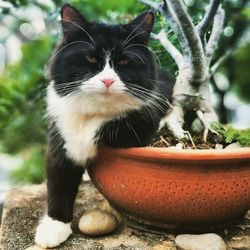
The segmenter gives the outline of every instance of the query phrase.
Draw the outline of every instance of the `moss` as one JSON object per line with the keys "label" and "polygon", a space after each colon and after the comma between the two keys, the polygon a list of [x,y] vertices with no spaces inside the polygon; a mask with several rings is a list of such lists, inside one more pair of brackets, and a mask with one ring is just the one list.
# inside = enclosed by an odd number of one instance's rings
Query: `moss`
{"label": "moss", "polygon": [[242,145],[245,146],[249,146],[250,144],[250,128],[246,129],[241,129],[243,130],[233,128],[231,125],[223,125],[218,123],[214,123],[216,124],[213,124],[213,128],[221,135],[225,138],[226,143],[229,143],[238,142]]}

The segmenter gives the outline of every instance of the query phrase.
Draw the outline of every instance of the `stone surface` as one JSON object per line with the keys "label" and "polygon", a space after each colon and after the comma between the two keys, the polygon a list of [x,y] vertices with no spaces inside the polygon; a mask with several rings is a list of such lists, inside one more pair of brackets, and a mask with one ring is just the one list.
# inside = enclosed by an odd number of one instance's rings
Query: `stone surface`
{"label": "stone surface", "polygon": [[82,233],[89,236],[98,236],[111,233],[112,232],[116,230],[118,225],[118,222],[115,216],[111,213],[107,211],[101,210],[91,210],[86,212],[85,212],[80,219],[79,224],[79,228]]}
{"label": "stone surface", "polygon": [[215,149],[223,149],[223,145],[221,144],[216,143],[218,144],[215,145]]}
{"label": "stone surface", "polygon": [[43,250],[44,248],[39,247],[35,245],[30,247],[29,247],[24,250]]}
{"label": "stone surface", "polygon": [[213,233],[208,233],[210,234],[193,235],[187,234],[182,234],[177,236],[175,240],[176,245],[181,249],[186,250],[226,250],[226,245],[222,238],[218,235]]}
{"label": "stone surface", "polygon": [[[155,231],[149,232],[128,227],[112,209],[103,197],[93,186],[90,182],[84,182],[80,189],[76,202],[74,216],[74,220],[72,224],[73,233],[66,242],[59,247],[53,249],[70,250],[176,250],[177,248],[174,241],[177,233],[172,231]],[[44,185],[31,186],[16,188],[9,192],[5,205],[0,234],[0,250],[41,250],[41,248],[36,247],[34,241],[34,234],[39,219],[43,214],[45,210],[46,190]],[[110,211],[115,214],[119,222],[118,230],[111,234],[105,236],[93,237],[86,236],[81,233],[78,228],[78,223],[81,216],[84,212],[93,209],[100,209]],[[250,211],[243,220],[215,232],[221,236],[226,243],[228,250],[245,250],[249,249],[250,243]],[[177,232],[179,234],[186,232]]]}
{"label": "stone surface", "polygon": [[233,149],[242,148],[244,147],[237,142],[234,143],[232,143],[225,147],[225,149]]}
{"label": "stone surface", "polygon": [[179,149],[183,149],[183,144],[182,143],[178,143],[174,146]]}

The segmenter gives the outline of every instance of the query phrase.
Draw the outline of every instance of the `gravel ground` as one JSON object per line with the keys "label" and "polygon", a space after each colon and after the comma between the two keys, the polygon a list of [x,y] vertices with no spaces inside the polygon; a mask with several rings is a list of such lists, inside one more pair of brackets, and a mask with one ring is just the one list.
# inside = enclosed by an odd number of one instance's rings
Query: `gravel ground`
{"label": "gravel ground", "polygon": [[11,182],[9,176],[10,171],[16,167],[21,161],[20,159],[16,157],[12,157],[8,155],[4,154],[0,154],[0,225],[1,223],[1,219],[3,203],[5,199],[6,194],[10,188],[11,186]]}
{"label": "gravel ground", "polygon": [[[74,234],[59,248],[53,249],[72,250],[136,250],[176,250],[174,240],[177,233],[171,232],[156,232],[152,233],[127,227],[120,219],[120,225],[118,230],[114,233],[110,235],[94,238],[83,236],[79,231],[77,226],[79,218],[84,211],[97,208],[101,209],[112,210],[105,199],[93,186],[90,182],[85,182],[79,193],[76,203],[75,210],[75,218],[73,224],[73,228]],[[34,246],[34,233],[39,217],[41,217],[44,211],[46,195],[45,194],[46,190],[44,185],[37,185],[13,189],[8,195],[5,206],[3,220],[0,237],[0,250],[24,250],[30,247]],[[245,218],[231,226],[215,232],[221,236],[226,243],[229,250],[250,250],[250,210]],[[40,248],[33,248],[34,250]]]}

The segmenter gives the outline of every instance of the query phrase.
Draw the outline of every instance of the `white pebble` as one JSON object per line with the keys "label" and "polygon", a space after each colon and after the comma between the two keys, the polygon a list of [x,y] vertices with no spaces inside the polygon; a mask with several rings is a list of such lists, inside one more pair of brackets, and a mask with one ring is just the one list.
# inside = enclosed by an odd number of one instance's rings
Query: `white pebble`
{"label": "white pebble", "polygon": [[118,224],[117,218],[111,213],[107,211],[97,210],[91,210],[93,211],[88,211],[83,214],[79,222],[79,228],[82,233],[86,235],[93,236],[97,236],[107,234],[112,232],[117,228]]}
{"label": "white pebble", "polygon": [[224,148],[226,149],[233,149],[242,148],[244,147],[237,142],[230,144],[229,145]]}
{"label": "white pebble", "polygon": [[175,147],[179,149],[183,149],[183,144],[181,143],[177,143]]}
{"label": "white pebble", "polygon": [[25,249],[26,250],[43,250],[45,249],[37,246],[32,246]]}
{"label": "white pebble", "polygon": [[195,235],[183,234],[179,235],[175,238],[175,242],[177,246],[181,249],[186,250],[226,250],[226,245],[222,238],[218,235],[213,233],[209,233],[207,234]]}
{"label": "white pebble", "polygon": [[218,144],[215,145],[215,149],[223,149],[223,145],[221,144],[216,143]]}

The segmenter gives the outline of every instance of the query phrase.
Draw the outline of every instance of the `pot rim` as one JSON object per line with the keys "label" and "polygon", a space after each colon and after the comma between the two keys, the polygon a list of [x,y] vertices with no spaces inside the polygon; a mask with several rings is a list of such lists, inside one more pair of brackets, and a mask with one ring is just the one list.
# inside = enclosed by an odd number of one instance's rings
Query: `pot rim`
{"label": "pot rim", "polygon": [[250,147],[247,147],[235,149],[181,149],[169,148],[147,147],[136,147],[120,149],[111,148],[106,146],[100,148],[100,154],[107,154],[111,156],[126,158],[142,159],[147,160],[178,160],[205,161],[203,160],[209,161],[231,160],[229,161],[237,160],[250,161]]}

